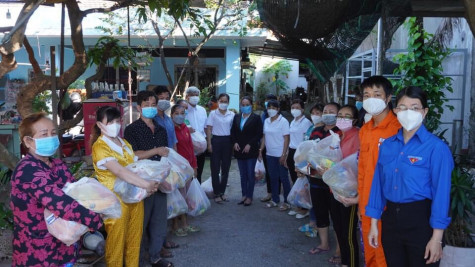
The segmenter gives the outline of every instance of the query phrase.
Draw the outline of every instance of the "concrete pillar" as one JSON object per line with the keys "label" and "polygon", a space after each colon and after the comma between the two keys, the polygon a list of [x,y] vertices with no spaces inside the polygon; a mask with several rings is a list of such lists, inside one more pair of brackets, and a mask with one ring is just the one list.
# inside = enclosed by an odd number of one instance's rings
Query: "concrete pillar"
{"label": "concrete pillar", "polygon": [[473,40],[472,45],[472,50],[471,79],[471,90],[470,95],[471,93],[470,100],[471,98],[470,104],[469,133],[469,141],[468,146],[469,154],[468,154],[473,163],[475,160],[475,107],[475,40]]}
{"label": "concrete pillar", "polygon": [[[229,108],[235,109],[239,111],[239,103],[240,81],[240,75],[241,71],[240,60],[240,42],[238,39],[235,44],[229,41],[226,43],[231,43],[226,46],[226,74],[224,84],[225,91],[230,97],[230,101]],[[221,86],[218,95],[223,92]]]}

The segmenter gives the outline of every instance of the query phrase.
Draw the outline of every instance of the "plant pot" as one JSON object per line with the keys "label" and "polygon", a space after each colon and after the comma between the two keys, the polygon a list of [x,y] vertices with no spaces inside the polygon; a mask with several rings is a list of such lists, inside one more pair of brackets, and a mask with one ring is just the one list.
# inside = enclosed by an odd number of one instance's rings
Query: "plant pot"
{"label": "plant pot", "polygon": [[440,262],[440,267],[463,267],[474,266],[475,260],[475,248],[467,248],[448,246],[448,245],[443,248],[443,256]]}
{"label": "plant pot", "polygon": [[0,229],[0,261],[6,259],[11,258],[13,250],[12,244],[13,236],[13,231],[9,229]]}

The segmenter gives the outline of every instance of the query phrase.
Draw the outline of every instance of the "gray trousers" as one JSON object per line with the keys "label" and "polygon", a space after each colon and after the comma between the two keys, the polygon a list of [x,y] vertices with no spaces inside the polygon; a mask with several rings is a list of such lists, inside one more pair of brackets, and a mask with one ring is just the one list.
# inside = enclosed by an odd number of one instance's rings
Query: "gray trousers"
{"label": "gray trousers", "polygon": [[144,217],[143,232],[140,257],[143,261],[147,250],[152,264],[160,259],[160,253],[166,237],[167,231],[167,198],[166,194],[158,191],[144,200]]}

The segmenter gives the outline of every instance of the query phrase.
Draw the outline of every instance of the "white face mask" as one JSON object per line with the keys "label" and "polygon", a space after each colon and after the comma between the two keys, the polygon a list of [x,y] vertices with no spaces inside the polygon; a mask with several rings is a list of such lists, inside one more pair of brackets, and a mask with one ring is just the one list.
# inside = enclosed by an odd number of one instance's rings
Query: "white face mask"
{"label": "white face mask", "polygon": [[271,118],[277,115],[278,111],[274,109],[267,109],[267,114],[268,112],[269,117],[271,117]]}
{"label": "white face mask", "polygon": [[219,103],[219,109],[224,111],[227,110],[228,106],[228,104],[226,103]]}
{"label": "white face mask", "polygon": [[402,126],[402,127],[408,131],[410,131],[416,128],[420,125],[422,124],[423,118],[422,114],[419,112],[411,110],[405,110],[403,111],[398,111],[397,116],[398,120]]}
{"label": "white face mask", "polygon": [[122,126],[118,123],[116,123],[105,125],[101,123],[105,129],[107,131],[104,134],[108,136],[113,138],[117,137],[120,131],[121,127]]}
{"label": "white face mask", "polygon": [[199,96],[191,96],[190,95],[189,100],[188,102],[192,105],[197,105],[200,99]]}
{"label": "white face mask", "polygon": [[322,121],[322,117],[317,115],[311,115],[312,122],[315,124],[317,124],[321,122]]}
{"label": "white face mask", "polygon": [[302,115],[302,111],[299,109],[291,109],[291,113],[294,118],[296,118]]}
{"label": "white face mask", "polygon": [[363,107],[367,112],[368,113],[374,116],[381,114],[383,112],[387,105],[385,101],[379,98],[369,98],[363,101]]}

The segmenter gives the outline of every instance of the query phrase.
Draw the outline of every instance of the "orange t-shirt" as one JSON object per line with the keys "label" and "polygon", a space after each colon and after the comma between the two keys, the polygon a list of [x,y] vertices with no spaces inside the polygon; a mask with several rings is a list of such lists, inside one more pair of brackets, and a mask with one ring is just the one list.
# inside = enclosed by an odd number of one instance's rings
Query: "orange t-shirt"
{"label": "orange t-shirt", "polygon": [[378,157],[380,144],[386,139],[396,134],[401,126],[397,118],[391,110],[379,125],[374,126],[374,119],[372,119],[363,125],[359,132],[360,144],[360,149],[358,161],[358,184],[359,204],[360,214],[365,215],[365,207],[368,201],[375,169]]}

